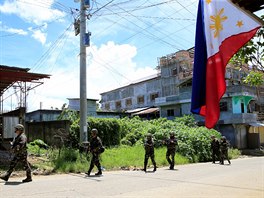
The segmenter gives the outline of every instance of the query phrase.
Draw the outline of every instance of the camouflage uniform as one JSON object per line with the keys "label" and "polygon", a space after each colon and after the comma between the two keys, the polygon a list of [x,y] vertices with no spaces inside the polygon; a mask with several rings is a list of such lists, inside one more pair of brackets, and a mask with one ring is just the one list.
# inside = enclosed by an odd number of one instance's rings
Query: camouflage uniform
{"label": "camouflage uniform", "polygon": [[31,169],[29,164],[27,160],[27,145],[26,147],[27,142],[27,138],[24,132],[23,133],[24,128],[23,125],[18,124],[15,128],[17,130],[21,130],[21,134],[20,132],[15,138],[11,144],[12,145],[11,148],[14,154],[12,159],[8,170],[5,175],[1,176],[0,178],[6,181],[8,181],[9,178],[14,169],[18,163],[21,163],[26,173],[27,178],[22,181],[23,182],[28,182],[32,181],[31,173]]}
{"label": "camouflage uniform", "polygon": [[146,172],[148,161],[149,157],[150,157],[154,167],[153,171],[156,171],[156,167],[157,169],[156,165],[154,153],[154,143],[152,137],[152,136],[150,133],[147,137],[147,138],[144,145],[145,149],[145,154],[144,165],[144,169],[142,169]]}
{"label": "camouflage uniform", "polygon": [[215,138],[215,136],[210,137],[212,138],[211,144],[212,158],[213,163],[215,163],[216,159],[220,161],[220,158],[219,160],[220,156],[219,157],[220,153],[220,145],[219,141]]}
{"label": "camouflage uniform", "polygon": [[172,133],[170,133],[170,138],[166,140],[167,150],[166,154],[166,158],[168,162],[170,165],[170,169],[173,170],[174,168],[175,163],[174,159],[176,152],[176,148],[178,145],[177,138],[176,140],[175,135],[172,131]]}
{"label": "camouflage uniform", "polygon": [[229,163],[230,165],[231,163],[228,156],[228,150],[229,144],[224,135],[221,139],[220,146],[220,154],[221,158],[220,165],[221,163],[223,166],[224,163],[225,158]]}
{"label": "camouflage uniform", "polygon": [[94,165],[98,168],[98,172],[94,175],[102,175],[101,165],[99,160],[100,154],[100,150],[102,147],[102,143],[101,139],[97,136],[97,129],[92,129],[92,133],[96,133],[96,136],[95,136],[91,138],[90,147],[90,151],[92,155],[92,157],[89,169],[87,173],[88,177],[89,176],[91,172],[94,167]]}

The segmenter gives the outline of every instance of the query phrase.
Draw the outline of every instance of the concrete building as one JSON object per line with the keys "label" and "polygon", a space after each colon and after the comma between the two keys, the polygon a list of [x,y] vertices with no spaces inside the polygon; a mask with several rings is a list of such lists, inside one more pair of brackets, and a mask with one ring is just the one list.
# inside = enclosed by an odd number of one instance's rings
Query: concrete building
{"label": "concrete building", "polygon": [[[185,115],[190,114],[191,101],[192,79],[193,55],[193,48],[186,51],[184,50],[158,58],[157,74],[137,81],[128,85],[107,92],[101,93],[101,106],[102,110],[106,110],[120,112],[129,112],[133,115],[145,116],[147,118],[153,118],[149,115],[157,114],[157,110],[160,117],[165,117],[169,119]],[[258,88],[249,86],[244,84],[241,79],[249,72],[247,67],[243,67],[238,70],[231,65],[228,65],[226,71],[226,81],[227,87],[226,92],[220,102],[220,118],[215,128],[228,138],[233,146],[241,149],[250,147],[253,148],[258,148],[260,144],[264,144],[264,133],[262,129],[264,118],[264,86]],[[195,114],[196,121],[201,125],[204,125],[204,118]]]}
{"label": "concrete building", "polygon": [[[95,99],[87,99],[87,116],[95,116],[97,115],[96,112],[97,107],[96,102],[99,100]],[[80,99],[78,98],[68,98],[69,102],[68,109],[73,110],[80,111]]]}

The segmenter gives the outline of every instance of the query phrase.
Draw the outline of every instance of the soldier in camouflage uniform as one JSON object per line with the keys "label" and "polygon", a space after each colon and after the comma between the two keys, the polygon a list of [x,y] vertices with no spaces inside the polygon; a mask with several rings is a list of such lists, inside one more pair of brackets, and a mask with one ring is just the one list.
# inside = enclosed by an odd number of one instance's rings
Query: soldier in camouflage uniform
{"label": "soldier in camouflage uniform", "polygon": [[150,157],[154,167],[153,171],[155,172],[157,167],[156,166],[155,158],[154,153],[154,144],[153,139],[151,134],[149,134],[148,133],[147,138],[144,144],[145,150],[144,168],[143,170],[146,172],[147,168],[148,161],[149,157]]}
{"label": "soldier in camouflage uniform", "polygon": [[170,165],[170,170],[173,170],[174,168],[175,163],[174,159],[176,152],[176,148],[178,145],[177,139],[175,137],[175,132],[171,132],[170,134],[170,138],[166,140],[167,150],[166,154],[166,158],[168,162]]}
{"label": "soldier in camouflage uniform", "polygon": [[94,167],[94,165],[98,168],[98,172],[94,175],[102,175],[101,165],[99,160],[101,152],[102,144],[102,143],[101,139],[97,136],[98,134],[98,130],[94,128],[93,130],[92,128],[91,134],[90,151],[92,153],[92,157],[89,169],[87,173],[86,173],[89,177],[91,172]]}
{"label": "soldier in camouflage uniform", "polygon": [[215,163],[216,159],[220,161],[220,144],[218,140],[215,136],[211,136],[212,141],[211,142],[212,159],[213,163]]}
{"label": "soldier in camouflage uniform", "polygon": [[30,182],[32,181],[31,170],[30,166],[27,160],[27,145],[26,147],[27,142],[27,138],[24,132],[24,126],[20,124],[19,124],[15,126],[15,132],[17,136],[15,138],[11,144],[11,148],[14,154],[10,165],[8,170],[4,175],[0,176],[0,179],[2,179],[6,181],[8,181],[9,178],[14,169],[19,162],[23,165],[23,167],[26,172],[26,174],[27,178],[21,181],[24,182]]}
{"label": "soldier in camouflage uniform", "polygon": [[220,154],[221,158],[220,160],[220,164],[224,165],[224,160],[226,159],[229,163],[230,165],[231,163],[228,156],[228,149],[229,145],[228,141],[227,141],[225,136],[222,136],[220,144]]}

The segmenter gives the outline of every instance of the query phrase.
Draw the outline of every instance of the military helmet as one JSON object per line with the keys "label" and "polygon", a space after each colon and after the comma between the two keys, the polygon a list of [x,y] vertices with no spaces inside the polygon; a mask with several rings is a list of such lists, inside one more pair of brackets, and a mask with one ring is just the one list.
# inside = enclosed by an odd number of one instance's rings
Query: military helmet
{"label": "military helmet", "polygon": [[93,133],[98,134],[98,130],[95,128],[94,127],[91,131],[91,133]]}
{"label": "military helmet", "polygon": [[153,134],[149,133],[148,132],[147,137],[152,137],[152,135]]}
{"label": "military helmet", "polygon": [[21,131],[24,131],[24,126],[21,124],[17,124],[14,128]]}
{"label": "military helmet", "polygon": [[173,130],[171,133],[170,131],[170,136],[175,136],[175,132]]}

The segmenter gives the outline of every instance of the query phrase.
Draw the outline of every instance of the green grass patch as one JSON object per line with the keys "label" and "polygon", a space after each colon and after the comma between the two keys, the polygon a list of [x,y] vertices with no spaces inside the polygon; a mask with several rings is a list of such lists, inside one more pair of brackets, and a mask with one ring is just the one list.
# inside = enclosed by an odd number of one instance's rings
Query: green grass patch
{"label": "green grass patch", "polygon": [[228,155],[230,159],[236,159],[240,157],[241,155],[241,151],[237,149],[229,149],[228,151]]}
{"label": "green grass patch", "polygon": [[[145,151],[143,147],[144,146],[139,145],[131,147],[129,146],[123,146],[116,148],[106,149],[106,150],[102,155],[102,164],[105,169],[109,170],[113,170],[124,168],[143,168],[144,162]],[[166,159],[166,147],[163,147],[155,149],[155,160],[157,164],[158,167],[167,166],[168,166],[168,163]],[[189,160],[185,157],[182,156],[178,154],[176,154],[175,159],[176,164],[185,164],[189,163]],[[151,159],[149,159],[148,165],[152,165]]]}
{"label": "green grass patch", "polygon": [[[56,149],[52,150],[51,149],[45,150],[46,149],[40,150],[34,148],[36,147],[30,147],[29,152],[33,153],[33,151],[39,155],[40,152],[41,156],[35,157],[39,160],[33,160],[32,167],[46,170],[50,170],[50,172],[64,173],[68,173],[72,172],[74,173],[87,172],[90,164],[91,154],[81,154],[78,150],[74,149],[63,148],[60,152]],[[141,169],[143,168],[145,152],[143,145],[137,145],[135,146],[122,146],[118,147],[108,148],[105,151],[101,156],[101,165],[107,170],[134,169]],[[168,166],[168,163],[166,159],[166,155],[167,147],[160,147],[155,149],[155,160],[158,167]],[[192,161],[186,157],[176,153],[175,160],[176,166],[179,165],[191,163]],[[236,159],[241,155],[239,149],[229,149],[229,155],[230,159]],[[149,159],[148,164],[149,167],[152,167],[151,159]],[[32,155],[31,158],[32,161]]]}

